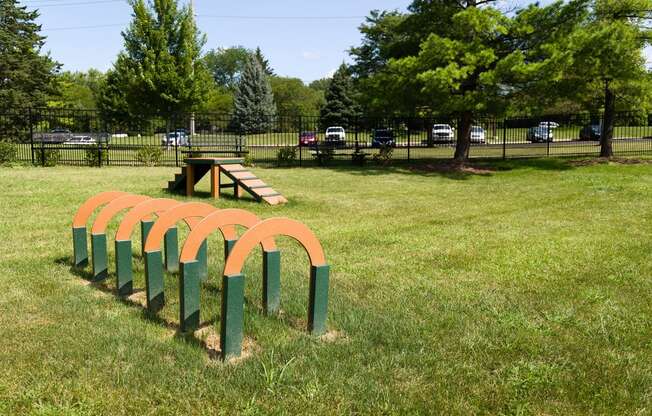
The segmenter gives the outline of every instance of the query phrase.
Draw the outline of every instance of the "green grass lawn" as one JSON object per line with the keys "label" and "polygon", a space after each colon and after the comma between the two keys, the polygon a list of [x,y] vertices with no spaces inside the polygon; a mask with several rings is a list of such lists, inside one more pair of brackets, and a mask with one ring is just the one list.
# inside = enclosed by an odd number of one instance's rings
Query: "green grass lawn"
{"label": "green grass lawn", "polygon": [[[332,269],[328,341],[311,337],[304,329],[308,296],[308,262],[296,243],[282,238],[282,315],[268,318],[261,311],[261,256],[257,251],[246,263],[245,335],[249,358],[227,365],[212,357],[198,337],[178,335],[178,277],[166,276],[167,306],[156,316],[148,315],[141,306],[113,296],[113,273],[103,285],[88,285],[86,272],[71,271],[71,220],[78,205],[93,194],[113,188],[158,197],[169,196],[160,190],[178,169],[168,168],[0,168],[0,180],[4,187],[0,200],[0,414],[74,415],[175,414],[474,414],[639,415],[652,413],[652,164],[575,166],[564,160],[495,161],[487,174],[435,173],[405,168],[253,169],[258,175],[289,198],[287,206],[271,207],[247,200],[221,199],[216,206],[246,208],[264,217],[287,216],[307,223],[321,240]],[[215,328],[219,319],[222,242],[216,236],[209,241],[211,277],[202,290],[202,322]],[[135,245],[135,287],[143,289],[143,270],[138,241]],[[205,180],[199,189],[209,191]]]}

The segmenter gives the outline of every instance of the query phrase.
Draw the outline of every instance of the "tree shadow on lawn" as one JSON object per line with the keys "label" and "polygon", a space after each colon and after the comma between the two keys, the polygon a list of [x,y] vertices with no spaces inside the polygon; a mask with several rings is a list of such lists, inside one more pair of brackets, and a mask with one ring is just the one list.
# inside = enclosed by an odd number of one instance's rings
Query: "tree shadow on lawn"
{"label": "tree shadow on lawn", "polygon": [[578,168],[579,164],[573,164],[571,159],[551,158],[546,159],[478,160],[472,160],[462,165],[449,160],[424,160],[412,161],[396,160],[388,166],[375,165],[371,163],[361,167],[348,164],[335,164],[321,168],[363,176],[375,176],[391,174],[397,174],[416,175],[428,177],[442,177],[454,180],[467,180],[476,176],[482,176],[487,177],[492,176],[497,172],[524,169],[531,169],[547,171],[564,171]]}

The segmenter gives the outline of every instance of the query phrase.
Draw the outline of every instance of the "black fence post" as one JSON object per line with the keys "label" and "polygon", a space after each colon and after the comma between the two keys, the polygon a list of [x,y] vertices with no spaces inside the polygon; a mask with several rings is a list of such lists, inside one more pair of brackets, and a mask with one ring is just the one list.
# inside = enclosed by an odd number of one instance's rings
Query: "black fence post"
{"label": "black fence post", "polygon": [[102,144],[100,139],[97,144],[98,160],[98,167],[101,168],[102,166]]}
{"label": "black fence post", "polygon": [[[173,113],[172,118],[171,125],[173,133],[174,140],[175,156],[175,163],[176,167],[179,167],[179,154],[178,150],[179,142],[180,137],[177,136],[176,127],[176,118],[174,114]],[[166,136],[166,142],[167,140],[167,134]]]}
{"label": "black fence post", "polygon": [[411,130],[410,128],[412,120],[410,119],[408,119],[407,128],[407,157],[408,163],[411,159],[410,151],[411,149]]}
{"label": "black fence post", "polygon": [[502,158],[503,160],[506,159],[506,145],[507,119],[503,119],[503,131],[502,150]]}
{"label": "black fence post", "polygon": [[33,126],[32,111],[31,107],[29,108],[28,109],[28,119],[29,127],[30,141],[31,155],[31,159],[32,165],[35,165],[34,145],[33,134]]}
{"label": "black fence post", "polygon": [[299,166],[302,167],[302,159],[303,147],[301,141],[301,133],[303,129],[303,118],[300,114],[299,117],[299,140],[298,144],[299,156]]}
{"label": "black fence post", "polygon": [[42,138],[41,140],[41,163],[42,167],[45,167],[46,163],[45,152],[44,140]]}

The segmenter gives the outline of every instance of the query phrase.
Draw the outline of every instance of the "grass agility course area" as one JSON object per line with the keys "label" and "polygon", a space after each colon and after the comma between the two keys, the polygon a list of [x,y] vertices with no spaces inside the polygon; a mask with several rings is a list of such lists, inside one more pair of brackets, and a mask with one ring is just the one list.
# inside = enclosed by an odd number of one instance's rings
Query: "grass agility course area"
{"label": "grass agility course area", "polygon": [[[171,196],[179,200],[208,202],[218,207],[248,209],[262,218],[289,217],[307,224],[321,240],[331,270],[327,336],[317,339],[305,331],[308,290],[307,256],[293,240],[278,239],[282,251],[281,314],[269,318],[262,313],[260,249],[246,261],[244,329],[246,356],[238,362],[224,363],[213,355],[213,328],[219,324],[223,241],[216,234],[209,239],[209,279],[201,288],[203,332],[188,336],[178,333],[178,276],[165,274],[166,306],[156,315],[148,314],[135,298],[122,300],[114,295],[113,245],[109,244],[110,277],[102,283],[89,284],[90,270],[72,270],[71,220],[79,204],[100,191],[117,190],[157,197],[171,197],[162,190],[176,168],[26,168],[1,168],[0,308],[0,414],[79,415],[159,414],[327,414],[648,414],[652,406],[652,163],[575,163],[564,159],[493,161],[459,173],[429,165],[354,168],[252,169],[287,197],[290,203],[273,207],[245,198],[208,199],[209,181],[200,182],[195,198]],[[134,233],[134,287],[143,289],[143,264],[138,233]],[[112,239],[118,220],[108,228]],[[186,230],[180,225],[181,244]]]}

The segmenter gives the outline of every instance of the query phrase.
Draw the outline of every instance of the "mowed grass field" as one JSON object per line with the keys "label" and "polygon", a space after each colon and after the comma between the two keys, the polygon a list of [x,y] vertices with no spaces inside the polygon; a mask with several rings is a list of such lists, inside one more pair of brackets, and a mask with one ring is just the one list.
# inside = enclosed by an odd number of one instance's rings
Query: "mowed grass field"
{"label": "mowed grass field", "polygon": [[[246,263],[245,341],[248,357],[236,363],[222,364],[205,346],[200,334],[184,336],[178,333],[178,276],[166,275],[167,306],[156,316],[148,315],[139,304],[113,296],[114,266],[106,283],[88,284],[88,273],[71,270],[71,220],[78,205],[93,194],[110,189],[167,197],[161,189],[178,169],[168,168],[1,168],[0,228],[0,414],[73,415],[394,414],[643,415],[652,413],[652,164],[606,164],[578,166],[562,160],[527,160],[490,163],[480,174],[440,173],[402,167],[259,169],[253,171],[289,198],[289,204],[278,208],[227,197],[215,202],[198,196],[194,200],[251,210],[263,217],[286,216],[305,222],[320,238],[332,268],[328,338],[318,339],[304,332],[308,294],[308,262],[295,242],[279,238],[282,255],[282,315],[268,318],[261,311],[261,256],[257,251]],[[218,330],[222,243],[216,235],[209,240],[210,278],[202,289],[202,322]],[[145,287],[137,237],[134,242],[135,288]],[[206,180],[199,189],[209,191]]]}

